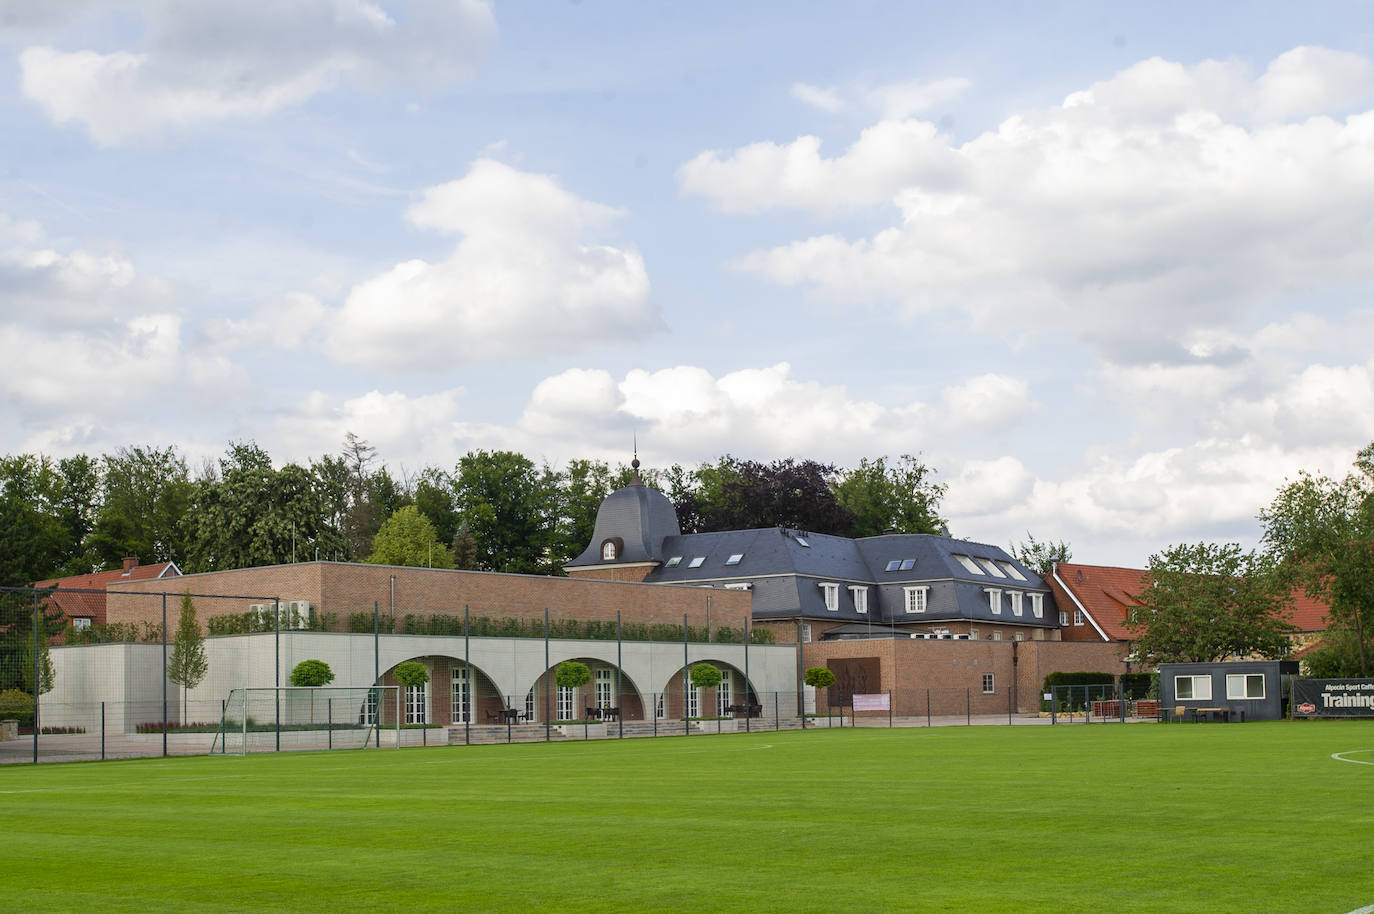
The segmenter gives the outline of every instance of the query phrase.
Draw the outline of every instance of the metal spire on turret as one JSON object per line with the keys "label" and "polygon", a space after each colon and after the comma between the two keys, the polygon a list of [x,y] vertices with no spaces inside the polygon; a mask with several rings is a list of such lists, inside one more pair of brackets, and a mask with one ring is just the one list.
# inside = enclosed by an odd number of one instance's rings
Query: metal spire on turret
{"label": "metal spire on turret", "polygon": [[630,485],[643,486],[643,483],[639,473],[640,462],[637,453],[637,432],[633,432],[633,458],[631,464],[633,473]]}

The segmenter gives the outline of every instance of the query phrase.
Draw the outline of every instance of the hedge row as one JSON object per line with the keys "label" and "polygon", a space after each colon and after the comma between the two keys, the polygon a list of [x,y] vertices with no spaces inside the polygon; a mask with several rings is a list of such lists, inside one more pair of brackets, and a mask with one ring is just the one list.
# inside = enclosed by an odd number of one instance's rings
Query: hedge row
{"label": "hedge row", "polygon": [[[398,618],[389,614],[375,615],[366,611],[348,614],[348,632],[369,633],[376,629],[383,633],[454,636],[462,636],[466,631],[463,617],[446,614],[404,614]],[[472,637],[543,638],[546,632],[543,619],[494,618],[478,616],[469,618],[466,630]],[[617,623],[612,621],[557,619],[549,621],[548,636],[557,639],[613,641],[617,639]],[[629,623],[620,624],[619,638],[626,641],[680,641],[684,638],[683,626],[667,623]],[[720,625],[715,632],[714,641],[722,643],[743,643],[743,630]],[[775,639],[770,629],[755,629],[750,632],[751,644],[773,643]],[[687,626],[687,641],[700,642],[708,641],[708,628]]]}

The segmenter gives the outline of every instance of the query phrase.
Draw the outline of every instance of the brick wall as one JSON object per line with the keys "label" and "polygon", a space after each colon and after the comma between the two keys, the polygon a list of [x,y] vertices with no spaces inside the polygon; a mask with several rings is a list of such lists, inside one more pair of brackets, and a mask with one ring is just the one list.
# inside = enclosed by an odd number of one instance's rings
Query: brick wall
{"label": "brick wall", "polygon": [[[1015,679],[1015,702],[1018,712],[1038,711],[1041,683],[1053,671],[1101,671],[1118,675],[1125,672],[1125,644],[1057,642],[926,641],[905,639],[878,639],[804,644],[802,666],[826,666],[837,672],[856,668],[871,669],[875,660],[878,666],[879,691],[892,691],[896,716],[921,716],[927,712],[927,691],[933,715],[1007,713],[1011,687]],[[983,676],[992,673],[994,692],[985,695]],[[827,701],[825,690],[818,690],[817,709],[823,711]]]}
{"label": "brick wall", "polygon": [[[202,623],[209,616],[246,612],[250,604],[275,596],[288,600],[306,600],[319,612],[335,614],[342,623],[349,613],[373,610],[374,600],[384,613],[433,615],[440,613],[461,616],[466,604],[474,617],[542,619],[546,607],[552,619],[613,621],[619,611],[624,621],[681,624],[685,613],[693,626],[706,626],[708,609],[712,628],[723,626],[742,628],[752,606],[750,592],[682,586],[324,562],[312,562],[184,576],[175,580],[129,583],[110,590],[107,612],[110,622],[155,622],[161,619],[161,591],[219,595],[223,598],[195,600]],[[169,597],[169,626],[174,624],[175,605]],[[250,595],[260,599],[236,598],[231,595]],[[392,576],[395,580],[393,604]]]}

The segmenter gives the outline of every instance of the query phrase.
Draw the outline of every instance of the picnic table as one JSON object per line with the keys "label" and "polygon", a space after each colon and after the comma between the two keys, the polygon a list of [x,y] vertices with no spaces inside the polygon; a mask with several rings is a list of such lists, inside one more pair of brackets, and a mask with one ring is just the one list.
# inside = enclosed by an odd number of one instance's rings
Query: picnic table
{"label": "picnic table", "polygon": [[1192,709],[1193,722],[1208,721],[1231,722],[1233,715],[1237,717],[1240,723],[1244,721],[1244,710],[1235,710],[1225,707],[1213,707],[1207,708],[1197,707]]}

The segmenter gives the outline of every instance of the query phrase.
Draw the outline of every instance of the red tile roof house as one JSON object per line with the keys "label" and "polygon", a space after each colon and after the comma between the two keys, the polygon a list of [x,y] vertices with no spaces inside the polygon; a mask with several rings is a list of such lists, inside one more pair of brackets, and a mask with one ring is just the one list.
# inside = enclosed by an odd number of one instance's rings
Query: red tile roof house
{"label": "red tile roof house", "polygon": [[[1060,613],[1061,637],[1063,641],[1131,641],[1134,635],[1125,625],[1130,608],[1138,604],[1134,596],[1147,585],[1146,570],[1062,562],[1056,564],[1048,580]],[[1300,590],[1294,590],[1291,620],[1300,630],[1291,637],[1294,649],[1299,652],[1313,644],[1327,627],[1327,605],[1307,596]]]}
{"label": "red tile roof house", "polygon": [[93,624],[103,624],[107,622],[106,590],[109,585],[182,576],[174,562],[164,562],[143,566],[136,557],[126,557],[120,569],[36,582],[33,586],[40,589],[58,588],[50,599],[51,604],[60,609],[68,622],[77,628],[86,628]]}

